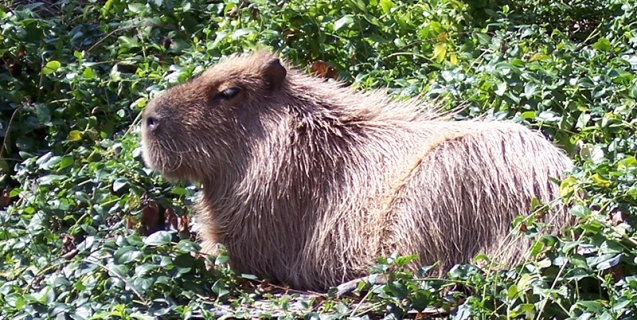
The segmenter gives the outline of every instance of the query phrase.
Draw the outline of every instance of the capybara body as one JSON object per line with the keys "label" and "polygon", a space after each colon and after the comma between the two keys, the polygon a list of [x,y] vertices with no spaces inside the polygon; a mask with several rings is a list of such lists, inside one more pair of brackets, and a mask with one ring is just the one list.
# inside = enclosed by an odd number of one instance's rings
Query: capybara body
{"label": "capybara body", "polygon": [[[561,178],[572,165],[570,159],[544,138],[521,125],[505,122],[443,120],[429,105],[417,100],[395,101],[378,91],[363,92],[307,75],[290,67],[272,53],[260,51],[249,54],[230,57],[185,83],[173,87],[151,101],[144,112],[142,128],[143,157],[148,166],[158,170],[167,178],[201,182],[202,193],[195,207],[204,251],[214,254],[217,242],[225,246],[233,270],[266,277],[299,289],[322,290],[365,275],[379,256],[418,254],[413,269],[440,261],[437,271],[444,272],[457,263],[468,263],[477,254],[484,253],[506,266],[519,262],[530,241],[523,237],[516,239],[508,237],[511,222],[515,217],[528,214],[532,198],[548,201],[557,197],[558,187],[550,178]],[[552,233],[571,223],[574,218],[559,207],[544,216]]]}

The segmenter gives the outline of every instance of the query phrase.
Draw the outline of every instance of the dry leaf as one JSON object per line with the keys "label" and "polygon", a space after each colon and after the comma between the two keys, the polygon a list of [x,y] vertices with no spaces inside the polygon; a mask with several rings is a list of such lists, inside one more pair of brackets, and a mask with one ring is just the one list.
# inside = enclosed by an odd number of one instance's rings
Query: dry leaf
{"label": "dry leaf", "polygon": [[11,189],[5,188],[2,193],[2,205],[3,207],[7,207],[11,202],[10,195],[10,190]]}
{"label": "dry leaf", "polygon": [[609,271],[615,283],[621,280],[624,276],[624,274],[623,269],[621,264],[614,265],[616,266],[611,267]]}
{"label": "dry leaf", "polygon": [[165,223],[165,228],[168,230],[178,230],[178,218],[173,208],[167,208],[164,213]]}
{"label": "dry leaf", "polygon": [[610,215],[612,224],[615,226],[616,226],[622,223],[626,222],[626,218],[627,218],[625,213],[619,210],[614,210]]}
{"label": "dry leaf", "polygon": [[140,233],[145,235],[149,235],[158,229],[159,221],[159,209],[155,201],[149,200],[142,209],[141,219],[140,220],[141,224],[140,229]]}
{"label": "dry leaf", "polygon": [[521,223],[523,224],[520,224],[520,231],[525,232],[529,229],[528,228],[526,224],[525,223]]}
{"label": "dry leaf", "polygon": [[328,78],[337,79],[337,73],[335,68],[331,66],[329,66],[322,60],[318,60],[313,63],[311,70],[311,74],[312,73],[319,76],[324,78]]}
{"label": "dry leaf", "polygon": [[21,74],[22,70],[22,66],[20,62],[20,58],[24,55],[25,47],[21,44],[18,50],[18,52],[16,56],[11,63],[8,64],[8,66],[10,73],[13,77],[17,77]]}

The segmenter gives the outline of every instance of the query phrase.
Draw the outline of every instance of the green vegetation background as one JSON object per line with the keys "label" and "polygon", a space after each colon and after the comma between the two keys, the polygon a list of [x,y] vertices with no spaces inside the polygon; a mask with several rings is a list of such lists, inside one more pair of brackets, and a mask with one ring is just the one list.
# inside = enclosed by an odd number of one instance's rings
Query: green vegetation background
{"label": "green vegetation background", "polygon": [[[637,317],[637,241],[633,224],[637,194],[636,176],[637,4],[630,0],[515,1],[403,0],[350,0],[230,1],[223,3],[195,0],[91,0],[87,1],[6,1],[0,8],[0,118],[2,190],[0,217],[0,317],[19,319],[53,318],[58,319],[138,319],[270,315],[306,318],[419,318],[441,310],[455,319],[482,318],[630,319]],[[184,219],[197,186],[171,186],[142,166],[139,145],[139,113],[150,99],[162,89],[190,78],[226,55],[266,47],[277,51],[307,71],[317,59],[326,62],[346,83],[363,88],[386,87],[395,97],[421,95],[426,99],[437,99],[448,108],[463,106],[461,117],[481,116],[515,120],[540,131],[568,151],[579,166],[561,185],[563,197],[579,220],[575,240],[535,234],[534,219],[513,223],[517,230],[538,240],[526,254],[528,262],[510,270],[484,275],[471,265],[457,265],[446,278],[417,281],[399,268],[409,257],[386,257],[373,271],[391,274],[389,284],[358,291],[346,298],[287,291],[226,269],[224,256],[203,258],[195,254],[199,247],[191,240],[197,224]],[[179,219],[150,223],[147,218],[158,214]],[[148,226],[161,230],[145,237]],[[207,273],[205,259],[215,270]]]}

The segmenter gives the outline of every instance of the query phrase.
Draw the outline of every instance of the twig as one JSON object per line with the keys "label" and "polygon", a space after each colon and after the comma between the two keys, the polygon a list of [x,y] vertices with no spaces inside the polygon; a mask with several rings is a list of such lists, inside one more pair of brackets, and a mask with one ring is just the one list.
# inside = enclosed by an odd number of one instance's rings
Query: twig
{"label": "twig", "polygon": [[148,26],[152,26],[155,24],[149,23],[139,23],[141,24],[137,24],[126,26],[120,27],[110,32],[103,37],[90,47],[86,51],[89,52],[102,42],[108,38],[115,33],[120,31],[139,27]]}
{"label": "twig", "polygon": [[0,146],[0,157],[4,152],[6,144],[9,134],[10,129],[14,118],[17,112],[23,108],[24,104],[21,104],[19,107],[14,110],[11,117],[6,130],[5,136],[2,143],[2,146]]}

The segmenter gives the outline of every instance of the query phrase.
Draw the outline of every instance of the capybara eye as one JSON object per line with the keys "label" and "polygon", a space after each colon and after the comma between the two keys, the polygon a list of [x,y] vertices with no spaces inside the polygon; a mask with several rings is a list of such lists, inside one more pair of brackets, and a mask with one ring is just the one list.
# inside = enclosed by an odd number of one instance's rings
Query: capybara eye
{"label": "capybara eye", "polygon": [[218,99],[222,99],[229,100],[233,98],[239,93],[240,89],[236,87],[232,87],[223,90],[218,93],[216,97]]}

